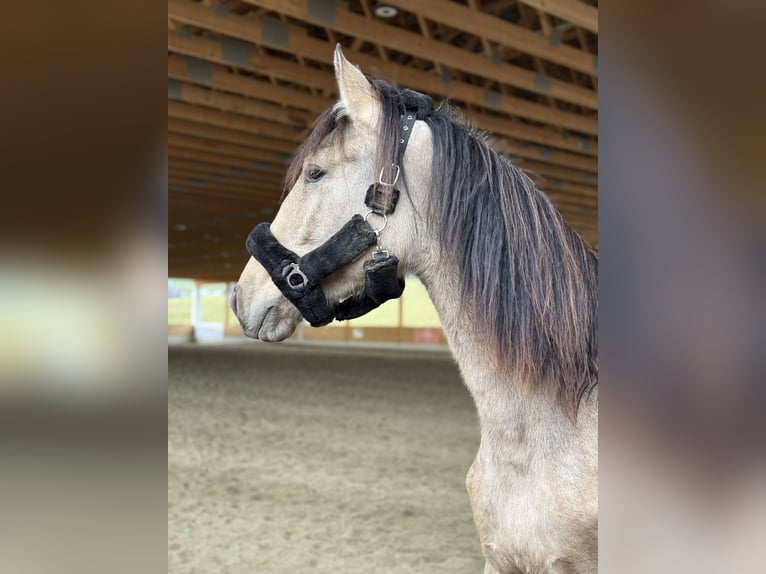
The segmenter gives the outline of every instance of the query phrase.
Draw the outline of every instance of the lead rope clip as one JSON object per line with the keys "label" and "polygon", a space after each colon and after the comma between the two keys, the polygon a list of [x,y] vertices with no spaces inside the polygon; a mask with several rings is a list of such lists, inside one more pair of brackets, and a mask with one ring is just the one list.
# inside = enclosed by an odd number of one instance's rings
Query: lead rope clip
{"label": "lead rope clip", "polygon": [[383,223],[381,227],[372,229],[375,234],[376,240],[376,248],[373,254],[373,260],[379,261],[380,259],[389,257],[389,252],[382,247],[381,240],[381,233],[387,226],[387,216],[383,213],[376,212],[375,210],[370,209],[364,216],[364,222],[368,219],[371,214],[377,215],[383,218]]}

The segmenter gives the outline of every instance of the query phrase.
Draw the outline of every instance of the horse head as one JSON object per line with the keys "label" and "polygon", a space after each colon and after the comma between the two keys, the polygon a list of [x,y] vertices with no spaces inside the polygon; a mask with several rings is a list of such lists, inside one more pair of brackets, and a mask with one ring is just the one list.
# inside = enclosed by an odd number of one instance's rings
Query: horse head
{"label": "horse head", "polygon": [[[357,316],[380,304],[378,300],[398,296],[404,286],[397,287],[408,267],[418,233],[417,205],[423,201],[409,190],[421,189],[424,195],[430,174],[429,131],[423,122],[417,122],[417,98],[407,114],[384,113],[376,87],[361,71],[347,60],[338,45],[335,51],[334,66],[340,100],[319,117],[311,134],[299,149],[287,174],[282,204],[271,225],[260,224],[248,238],[248,249],[253,255],[242,272],[230,302],[247,336],[267,341],[280,341],[291,335],[303,317],[315,325],[325,324],[334,318],[342,319]],[[397,202],[400,192],[409,198]],[[403,174],[406,159],[407,177]]]}

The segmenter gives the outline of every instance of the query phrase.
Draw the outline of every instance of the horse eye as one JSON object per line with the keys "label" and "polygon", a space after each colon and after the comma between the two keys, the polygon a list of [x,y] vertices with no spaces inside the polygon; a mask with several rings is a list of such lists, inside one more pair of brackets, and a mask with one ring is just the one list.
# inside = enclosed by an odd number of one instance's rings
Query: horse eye
{"label": "horse eye", "polygon": [[306,182],[311,183],[319,181],[326,173],[317,166],[310,166],[306,171]]}

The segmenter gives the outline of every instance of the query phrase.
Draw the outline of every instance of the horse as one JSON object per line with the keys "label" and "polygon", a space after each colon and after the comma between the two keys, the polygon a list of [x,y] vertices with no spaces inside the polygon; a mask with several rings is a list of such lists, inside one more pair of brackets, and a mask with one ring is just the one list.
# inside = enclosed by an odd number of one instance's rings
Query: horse
{"label": "horse", "polygon": [[289,337],[303,318],[316,325],[363,314],[384,300],[400,295],[406,273],[421,279],[440,317],[445,335],[479,415],[481,437],[477,455],[467,473],[466,485],[485,563],[484,574],[591,573],[597,572],[598,470],[597,253],[568,225],[547,198],[521,170],[491,147],[485,134],[475,130],[446,102],[434,109],[429,97],[366,75],[346,59],[338,43],[333,60],[340,100],[320,116],[288,169],[281,206],[272,223],[259,224],[248,239],[249,259],[236,285],[230,303],[247,337],[276,342]]}

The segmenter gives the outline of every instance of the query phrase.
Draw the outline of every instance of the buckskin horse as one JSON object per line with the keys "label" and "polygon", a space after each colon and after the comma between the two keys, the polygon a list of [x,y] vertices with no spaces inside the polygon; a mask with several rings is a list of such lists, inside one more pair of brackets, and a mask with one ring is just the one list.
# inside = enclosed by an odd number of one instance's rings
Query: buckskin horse
{"label": "buckskin horse", "polygon": [[319,117],[288,170],[282,204],[272,224],[258,224],[246,241],[251,257],[237,284],[230,303],[248,337],[275,342],[289,337],[303,318],[315,326],[358,316],[401,294],[406,273],[415,274],[426,286],[479,416],[482,441],[465,481],[485,561],[485,574],[590,573],[597,572],[597,408],[597,254],[569,227],[547,198],[520,169],[490,147],[485,136],[465,124],[456,110],[444,103],[435,110],[429,97],[367,76],[346,60],[338,44],[333,58],[340,100]]}

